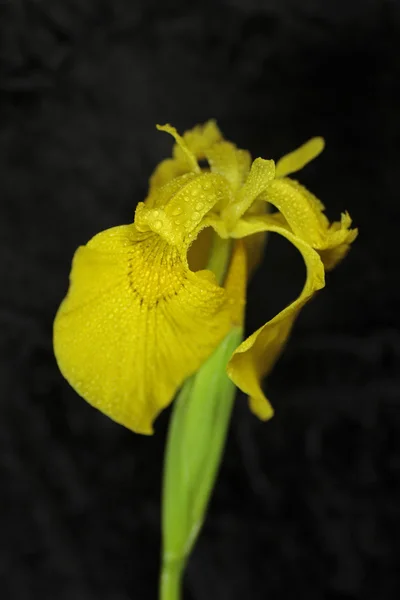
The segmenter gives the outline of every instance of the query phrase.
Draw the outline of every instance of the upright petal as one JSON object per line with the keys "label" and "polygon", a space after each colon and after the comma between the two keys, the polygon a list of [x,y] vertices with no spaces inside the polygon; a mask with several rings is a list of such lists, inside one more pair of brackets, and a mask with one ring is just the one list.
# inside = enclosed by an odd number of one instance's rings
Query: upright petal
{"label": "upright petal", "polygon": [[185,174],[189,172],[187,161],[179,161],[173,158],[169,158],[160,162],[151,176],[149,182],[149,189],[148,198],[151,198],[153,192],[175,178]]}
{"label": "upright petal", "polygon": [[227,294],[217,283],[210,272],[191,273],[179,249],[170,245],[153,231],[142,233],[132,224],[111,229],[98,234],[85,246],[78,249],[74,257],[69,291],[58,312],[54,327],[54,344],[57,361],[64,376],[80,395],[114,420],[139,433],[151,434],[153,421],[159,412],[170,403],[183,380],[197,370],[227,333],[231,320],[231,308]]}
{"label": "upright petal", "polygon": [[319,155],[323,150],[325,146],[324,138],[320,137],[314,137],[298,148],[280,159],[276,165],[276,177],[283,177],[288,175],[301,169]]}
{"label": "upright petal", "polygon": [[150,197],[154,190],[160,187],[174,178],[194,170],[196,170],[193,160],[199,161],[206,158],[206,151],[214,144],[222,140],[222,135],[214,120],[210,120],[203,125],[199,125],[179,136],[174,128],[167,126],[162,127],[158,126],[158,129],[169,133],[175,138],[176,142],[173,148],[173,157],[162,161],[155,170],[150,179]]}
{"label": "upright petal", "polygon": [[175,128],[168,124],[162,126],[158,125],[156,126],[159,131],[163,131],[169,133],[175,140],[174,152],[175,158],[184,163],[186,161],[188,170],[195,172],[201,172],[195,155],[187,145],[181,135],[180,136]]}
{"label": "upright petal", "polygon": [[[192,129],[187,131],[183,135],[183,139],[185,143],[190,150],[196,157],[199,160],[206,158],[207,150],[214,145],[214,144],[223,140],[223,136],[216,123],[216,121],[212,119],[201,125],[198,125]],[[174,151],[179,155],[179,150]]]}
{"label": "upright petal", "polygon": [[253,204],[261,194],[263,194],[275,177],[275,168],[274,161],[257,158],[253,162],[248,176],[244,184],[238,192],[234,201],[229,205],[225,209],[222,213],[222,217],[225,222],[228,229],[232,229],[240,218]]}
{"label": "upright petal", "polygon": [[324,268],[318,253],[302,240],[286,229],[272,224],[271,217],[250,217],[241,221],[234,232],[235,237],[241,237],[262,231],[276,232],[288,239],[302,254],[307,270],[307,275],[304,287],[298,298],[265,325],[261,327],[241,344],[234,353],[228,365],[227,371],[229,376],[238,387],[249,396],[250,408],[261,420],[266,420],[273,416],[273,410],[263,391],[261,386],[263,378],[270,372],[281,352],[286,342],[296,318],[304,305],[314,294],[318,290],[324,286]]}
{"label": "upright petal", "polygon": [[243,183],[249,172],[251,163],[251,157],[248,152],[237,148],[233,143],[223,142],[216,143],[204,152],[207,158],[212,172],[220,175],[226,178],[231,185],[235,193]]}
{"label": "upright petal", "polygon": [[200,169],[195,155],[187,145],[182,137],[178,133],[174,127],[167,124],[163,126],[157,125],[157,129],[169,133],[175,140],[175,144],[173,150],[174,157],[163,160],[157,167],[151,176],[149,182],[149,191],[148,198],[151,201],[152,194],[157,190],[175,178],[188,173],[199,173]]}

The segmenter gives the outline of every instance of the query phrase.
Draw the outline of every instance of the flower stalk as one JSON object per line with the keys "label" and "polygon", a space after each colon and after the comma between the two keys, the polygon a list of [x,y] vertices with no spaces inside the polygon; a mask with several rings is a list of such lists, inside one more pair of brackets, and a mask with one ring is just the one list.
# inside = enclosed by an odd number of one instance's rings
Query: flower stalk
{"label": "flower stalk", "polygon": [[198,372],[185,383],[175,402],[166,449],[163,494],[162,524],[163,540],[160,600],[179,600],[182,576],[187,560],[201,529],[223,453],[236,388],[226,373],[226,366],[233,350],[242,341],[242,327],[234,327],[213,354],[203,365]]}
{"label": "flower stalk", "polygon": [[[163,542],[160,587],[160,600],[180,600],[184,568],[201,529],[222,457],[235,394],[235,386],[226,374],[226,366],[233,351],[242,341],[243,331],[241,326],[234,326],[219,346],[197,372],[185,382],[174,404],[166,448],[163,492],[162,525]],[[218,280],[223,281],[230,255],[230,243],[219,239],[213,246],[208,267],[213,269]]]}

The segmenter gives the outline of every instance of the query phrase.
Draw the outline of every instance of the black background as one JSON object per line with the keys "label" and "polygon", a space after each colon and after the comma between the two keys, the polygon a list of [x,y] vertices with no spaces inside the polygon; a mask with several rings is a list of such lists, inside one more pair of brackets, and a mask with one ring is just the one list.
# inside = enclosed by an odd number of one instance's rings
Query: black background
{"label": "black background", "polygon": [[[52,352],[52,319],[67,286],[71,258],[76,247],[100,230],[132,220],[136,203],[144,198],[150,172],[171,149],[171,138],[155,131],[155,123],[171,122],[181,131],[214,116],[227,137],[256,155],[275,159],[315,134],[326,137],[327,151],[298,176],[325,202],[331,219],[348,209],[361,233],[346,261],[328,276],[326,289],[304,310],[284,355],[266,385],[277,414],[267,425],[259,422],[248,411],[244,397],[238,396],[224,462],[204,531],[189,564],[185,585],[185,599],[394,599],[400,597],[400,457],[399,206],[399,2],[385,0],[227,0],[220,2],[106,0],[2,0],[0,7],[0,231],[1,235],[0,584],[1,600],[143,600],[156,598],[160,539],[160,480],[168,411],[159,418],[155,437],[136,436],[96,412],[73,392],[59,374]],[[296,296],[305,276],[301,260],[285,241],[271,237],[264,262],[249,289],[248,328],[250,332]]]}

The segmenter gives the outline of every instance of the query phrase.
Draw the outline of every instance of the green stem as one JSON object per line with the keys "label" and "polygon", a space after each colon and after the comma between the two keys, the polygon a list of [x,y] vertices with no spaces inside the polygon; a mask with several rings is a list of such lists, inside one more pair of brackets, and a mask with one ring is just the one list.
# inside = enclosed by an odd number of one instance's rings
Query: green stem
{"label": "green stem", "polygon": [[208,263],[206,268],[214,273],[218,282],[221,284],[224,280],[229,262],[232,244],[230,239],[222,239],[216,233],[213,237],[213,243]]}
{"label": "green stem", "polygon": [[186,381],[174,402],[174,408],[171,419],[166,450],[163,493],[162,527],[163,531],[163,556],[161,577],[160,600],[180,600],[180,589],[183,570],[201,529],[221,461],[236,390],[233,383],[226,374],[226,366],[230,357],[242,340],[242,328],[234,327],[210,357],[206,360],[197,373]]}
{"label": "green stem", "polygon": [[[220,464],[235,393],[235,386],[226,374],[226,365],[232,353],[242,340],[242,329],[238,327],[231,330],[225,339],[197,372],[185,382],[175,401],[169,429],[165,458],[162,516],[163,549],[160,588],[160,600],[181,600],[182,577],[187,559],[192,549],[202,525]],[[210,259],[207,268],[213,271],[219,283],[223,282],[229,262],[231,249],[230,240],[222,240],[215,235]]]}
{"label": "green stem", "polygon": [[176,560],[174,561],[164,561],[161,572],[160,591],[160,600],[181,600],[181,586],[184,564],[184,560]]}

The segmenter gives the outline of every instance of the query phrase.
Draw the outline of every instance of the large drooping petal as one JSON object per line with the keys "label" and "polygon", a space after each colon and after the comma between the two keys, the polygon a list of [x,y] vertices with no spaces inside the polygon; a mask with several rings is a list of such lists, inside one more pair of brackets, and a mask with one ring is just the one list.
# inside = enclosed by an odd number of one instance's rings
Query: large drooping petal
{"label": "large drooping petal", "polygon": [[232,235],[239,238],[261,231],[275,232],[285,237],[301,252],[306,266],[307,273],[305,285],[298,298],[267,323],[261,327],[241,344],[234,353],[228,365],[227,371],[229,376],[238,387],[249,396],[250,409],[261,419],[266,420],[273,416],[273,410],[261,387],[263,378],[270,372],[281,352],[287,340],[295,320],[301,309],[311,298],[316,291],[324,287],[324,269],[323,264],[317,252],[301,239],[286,229],[273,224],[269,216],[263,217],[250,217],[239,222]]}
{"label": "large drooping petal", "polygon": [[276,177],[283,177],[298,171],[315,158],[322,152],[325,146],[324,138],[320,137],[314,137],[295,150],[284,156],[276,163]]}
{"label": "large drooping petal", "polygon": [[152,422],[160,411],[171,402],[176,391],[186,377],[195,372],[228,331],[230,324],[230,307],[225,291],[219,287],[209,270],[193,274],[182,260],[178,250],[170,246],[153,232],[146,234],[139,233],[133,224],[114,228],[98,234],[85,246],[78,249],[74,257],[69,291],[57,314],[54,327],[54,341],[55,353],[62,373],[80,395],[111,418],[136,432],[148,434],[152,432]]}
{"label": "large drooping petal", "polygon": [[191,272],[187,262],[188,247],[202,227],[202,218],[213,205],[219,201],[227,184],[221,177],[209,173],[182,178],[178,187],[172,181],[162,207],[154,208],[139,204],[134,224],[114,228],[98,234],[85,246],[78,249],[73,260],[69,291],[58,312],[54,327],[54,347],[59,366],[66,379],[86,400],[116,421],[137,432],[151,434],[153,421],[159,412],[170,403],[177,389],[186,377],[195,372],[227,333],[232,321],[232,297],[217,284],[215,277],[210,271]]}

